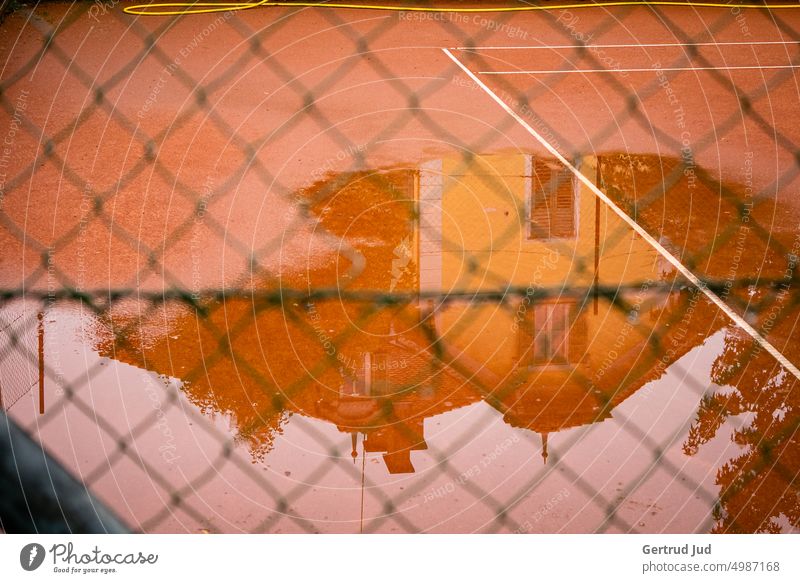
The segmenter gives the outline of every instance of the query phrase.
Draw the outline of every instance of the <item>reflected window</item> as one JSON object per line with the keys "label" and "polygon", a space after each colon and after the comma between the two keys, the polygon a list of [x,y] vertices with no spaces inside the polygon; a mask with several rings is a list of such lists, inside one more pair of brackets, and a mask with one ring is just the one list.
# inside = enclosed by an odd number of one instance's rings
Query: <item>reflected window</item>
{"label": "reflected window", "polygon": [[371,354],[369,360],[369,369],[365,372],[370,378],[371,394],[378,396],[390,394],[389,386],[388,367],[389,365],[387,353],[377,352]]}
{"label": "reflected window", "polygon": [[578,190],[576,181],[571,171],[558,162],[528,158],[526,177],[528,216],[528,240],[568,239],[575,238],[577,221],[576,204]]}
{"label": "reflected window", "polygon": [[343,371],[345,380],[339,393],[348,396],[380,396],[389,394],[388,357],[386,353],[381,352],[371,353],[367,352],[362,354],[362,359],[351,368]]}
{"label": "reflected window", "polygon": [[570,328],[570,314],[573,303],[542,303],[531,306],[527,312],[525,319],[520,327],[520,344],[521,364],[533,366],[566,365],[570,364],[569,342]]}

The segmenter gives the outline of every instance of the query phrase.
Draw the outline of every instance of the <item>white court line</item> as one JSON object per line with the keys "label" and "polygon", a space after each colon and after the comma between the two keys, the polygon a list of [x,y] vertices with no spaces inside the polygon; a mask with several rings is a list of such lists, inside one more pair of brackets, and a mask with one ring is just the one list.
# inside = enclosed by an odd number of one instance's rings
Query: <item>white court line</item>
{"label": "white court line", "polygon": [[615,203],[547,141],[507,104],[500,98],[468,68],[447,49],[441,50],[507,113],[511,116],[531,135],[566,167],[588,188],[616,214],[671,264],[737,325],[750,336],[796,378],[800,381],[800,370],[793,364],[764,337],[724,302],[674,256],[619,207]]}
{"label": "white court line", "polygon": [[568,49],[611,48],[646,48],[669,47],[704,46],[750,46],[783,45],[800,44],[800,41],[742,41],[712,42],[676,43],[639,43],[617,44],[599,44],[589,43],[581,45],[539,45],[517,46],[493,46],[471,47],[455,47],[455,50],[468,51],[472,52],[483,50],[523,50],[530,49],[534,50],[547,49]]}
{"label": "white court line", "polygon": [[509,75],[532,74],[559,74],[582,73],[610,73],[633,72],[676,71],[700,71],[723,70],[758,70],[781,69],[795,69],[800,68],[800,64],[792,64],[788,65],[765,65],[743,66],[723,66],[701,67],[669,67],[661,68],[657,67],[643,68],[624,68],[602,69],[567,69],[545,70],[526,70],[504,71],[479,71],[478,74],[483,75]]}

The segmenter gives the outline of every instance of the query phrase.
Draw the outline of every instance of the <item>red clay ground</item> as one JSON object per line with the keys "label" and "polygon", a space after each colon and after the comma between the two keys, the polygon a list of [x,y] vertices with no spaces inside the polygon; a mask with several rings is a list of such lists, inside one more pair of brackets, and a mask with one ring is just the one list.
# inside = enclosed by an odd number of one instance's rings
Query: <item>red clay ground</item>
{"label": "red clay ground", "polygon": [[[0,28],[4,186],[0,207],[0,289],[26,291],[9,309],[36,315],[39,292],[61,289],[159,291],[305,287],[309,277],[334,288],[360,253],[370,265],[390,266],[402,226],[369,212],[371,197],[356,189],[367,213],[354,222],[336,200],[302,211],[309,197],[361,173],[415,170],[432,161],[495,155],[549,157],[543,148],[441,50],[446,48],[567,157],[625,160],[601,187],[618,187],[620,203],[657,193],[636,219],[702,276],[781,279],[799,245],[797,77],[800,10],[772,15],[756,10],[633,7],[499,16],[278,8],[178,18],[128,16],[119,9],[50,4],[10,14]],[[314,385],[296,396],[289,389],[302,367],[323,364],[318,386],[345,381],[318,350],[314,325],[293,319],[290,307],[259,312],[246,300],[221,305],[212,318],[216,332],[173,306],[142,316],[135,302],[117,304],[110,315],[135,329],[119,347],[111,339],[108,313],[97,319],[73,308],[55,307],[47,315],[48,414],[39,418],[33,393],[11,412],[133,526],[148,531],[357,531],[362,527],[361,470],[367,475],[366,530],[591,532],[595,530],[660,532],[797,530],[797,500],[782,470],[797,474],[797,439],[780,431],[797,420],[796,387],[767,354],[757,354],[740,374],[733,370],[749,348],[734,327],[707,306],[692,318],[688,340],[665,328],[688,310],[686,291],[652,301],[645,333],[675,340],[675,352],[659,365],[660,353],[638,344],[630,367],[640,376],[610,388],[601,408],[564,389],[571,407],[533,391],[502,392],[494,399],[445,370],[443,385],[404,401],[403,423],[424,423],[428,450],[412,449],[416,474],[396,476],[388,468],[405,468],[405,458],[376,456],[411,451],[383,433],[370,438],[386,447],[360,453],[365,469],[350,464],[350,432],[367,434],[381,400],[347,413],[352,403]],[[796,302],[782,297],[774,320],[766,311],[752,317],[796,365]],[[758,446],[764,435],[777,439],[780,465],[742,487],[738,480],[754,467],[764,470]],[[245,331],[230,355],[218,340],[241,322]],[[353,323],[340,315],[327,316],[325,334],[345,333]],[[353,342],[363,353],[384,330],[364,328]],[[542,468],[540,433],[551,432],[551,465]],[[258,392],[275,384],[291,406]],[[77,398],[65,398],[64,384],[72,378],[81,388]],[[398,337],[385,354],[423,340]],[[653,464],[653,443],[664,443],[665,459]],[[240,436],[230,459],[221,444],[234,435]],[[619,520],[607,520],[606,505],[615,506]],[[736,253],[737,234],[743,232],[745,253]],[[384,293],[386,272],[371,281]],[[614,72],[566,73],[602,67]],[[453,468],[442,472],[441,451]],[[462,242],[477,232],[464,226]],[[726,512],[711,514],[718,499]],[[509,520],[497,519],[507,503]]]}

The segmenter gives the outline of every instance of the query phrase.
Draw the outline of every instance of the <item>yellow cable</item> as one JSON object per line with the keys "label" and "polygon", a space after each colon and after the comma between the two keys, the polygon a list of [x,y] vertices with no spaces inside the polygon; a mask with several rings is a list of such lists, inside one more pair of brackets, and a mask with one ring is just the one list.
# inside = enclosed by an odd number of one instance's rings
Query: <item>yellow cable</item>
{"label": "yellow cable", "polygon": [[635,1],[625,0],[591,3],[544,5],[505,7],[465,8],[447,7],[430,7],[356,4],[343,3],[297,2],[273,2],[269,0],[261,0],[257,2],[179,2],[144,4],[125,7],[124,12],[135,15],[160,16],[211,13],[244,10],[265,6],[308,7],[415,12],[430,12],[491,13],[564,10],[642,5],[657,6],[679,6],[700,8],[777,9],[792,9],[800,8],[800,4],[750,4],[738,3],[678,1]]}

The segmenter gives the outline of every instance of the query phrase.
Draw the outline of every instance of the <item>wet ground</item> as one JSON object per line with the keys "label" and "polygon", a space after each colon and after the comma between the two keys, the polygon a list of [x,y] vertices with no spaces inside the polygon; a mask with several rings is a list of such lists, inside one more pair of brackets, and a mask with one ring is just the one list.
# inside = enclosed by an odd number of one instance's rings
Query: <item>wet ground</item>
{"label": "wet ground", "polygon": [[[758,12],[629,9],[471,17],[273,9],[226,15],[135,19],[117,12],[74,12],[59,4],[12,13],[2,25],[4,129],[8,128],[0,234],[3,407],[134,529],[150,532],[792,532],[798,529],[797,356],[797,257],[800,247],[796,147],[798,16],[783,12],[779,21]],[[595,194],[597,188],[659,244],[640,235]],[[707,283],[700,291],[677,271],[669,255]],[[574,166],[571,170],[524,128],[524,122]],[[708,295],[730,307],[738,321],[724,314]],[[60,31],[43,54],[41,36]],[[491,93],[520,116],[515,120],[493,99]],[[440,49],[448,47],[467,73]]]}

